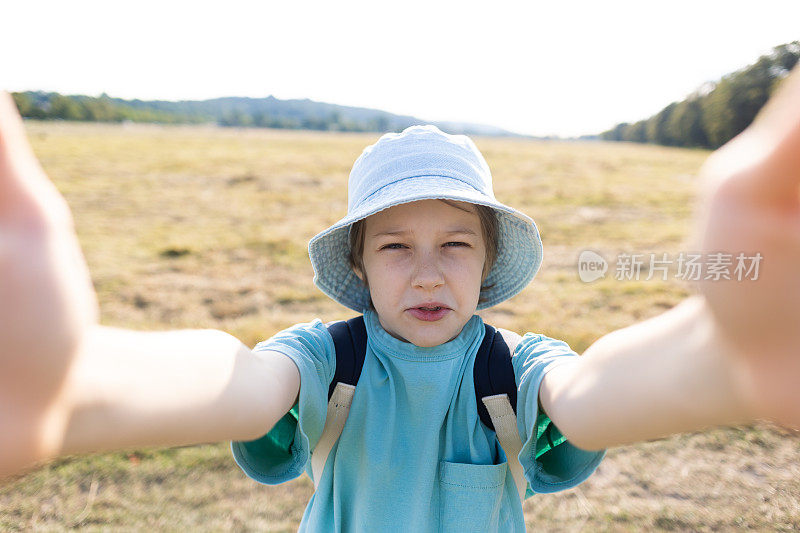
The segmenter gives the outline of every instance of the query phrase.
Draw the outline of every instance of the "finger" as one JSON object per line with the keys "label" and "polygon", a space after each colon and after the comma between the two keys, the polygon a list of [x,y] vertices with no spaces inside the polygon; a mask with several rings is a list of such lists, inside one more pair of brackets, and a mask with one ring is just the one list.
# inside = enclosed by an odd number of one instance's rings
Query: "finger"
{"label": "finger", "polygon": [[774,96],[770,99],[756,118],[753,125],[754,135],[761,137],[772,146],[770,161],[771,172],[765,173],[764,180],[776,194],[796,192],[800,183],[800,66],[798,66],[782,84]]}
{"label": "finger", "polygon": [[745,194],[754,200],[795,210],[800,204],[800,64],[781,84],[778,90],[762,109],[754,121],[745,131],[723,147],[709,159],[710,174],[722,177],[734,176],[724,185],[737,192]]}
{"label": "finger", "polygon": [[62,211],[60,195],[44,173],[28,141],[22,120],[10,94],[0,90],[0,213],[9,215],[13,212],[30,212],[31,207],[48,207],[58,211]]}
{"label": "finger", "polygon": [[758,130],[762,129],[776,137],[781,137],[795,135],[800,127],[800,64],[798,64],[786,79],[781,82],[780,87],[760,111],[753,123],[752,128]]}
{"label": "finger", "polygon": [[23,123],[12,97],[9,93],[2,91],[0,95],[0,160],[14,166],[34,166],[38,167],[38,163],[27,139]]}

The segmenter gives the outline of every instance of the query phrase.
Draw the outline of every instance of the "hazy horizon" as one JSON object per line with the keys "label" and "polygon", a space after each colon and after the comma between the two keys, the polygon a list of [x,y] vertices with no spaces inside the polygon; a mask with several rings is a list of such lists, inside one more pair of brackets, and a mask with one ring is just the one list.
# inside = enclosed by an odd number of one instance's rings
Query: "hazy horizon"
{"label": "hazy horizon", "polygon": [[235,0],[222,9],[188,3],[118,2],[112,12],[106,4],[95,0],[70,4],[47,1],[14,4],[5,8],[8,24],[0,36],[0,44],[8,53],[0,79],[0,89],[15,91],[38,90],[145,100],[202,100],[230,96],[310,100],[348,106],[372,108],[431,121],[451,121],[485,124],[528,135],[569,137],[599,133],[619,123],[644,119],[709,82],[752,63],[775,46],[799,39],[800,2],[767,0],[755,12],[750,4],[730,5],[717,0],[694,4],[684,0],[656,6],[626,0],[597,4],[585,1],[540,6],[501,1],[489,7],[481,4],[407,2],[402,10],[381,11],[381,7],[367,2],[268,5]]}

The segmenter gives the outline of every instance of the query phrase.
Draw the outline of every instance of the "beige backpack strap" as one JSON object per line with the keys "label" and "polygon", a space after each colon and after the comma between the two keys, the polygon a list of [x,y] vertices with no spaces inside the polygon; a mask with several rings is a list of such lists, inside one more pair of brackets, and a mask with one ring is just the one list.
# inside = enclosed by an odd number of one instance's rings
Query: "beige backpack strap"
{"label": "beige backpack strap", "polygon": [[350,409],[355,389],[355,386],[339,382],[336,386],[328,404],[326,418],[322,434],[311,456],[311,468],[315,489],[318,487],[327,459],[334,445],[340,437]]}
{"label": "beige backpack strap", "polygon": [[482,400],[488,411],[495,429],[497,438],[506,456],[509,469],[516,485],[520,501],[524,502],[525,493],[527,488],[527,481],[524,476],[524,472],[518,457],[522,447],[522,443],[517,427],[517,420],[507,394],[503,394],[483,397]]}

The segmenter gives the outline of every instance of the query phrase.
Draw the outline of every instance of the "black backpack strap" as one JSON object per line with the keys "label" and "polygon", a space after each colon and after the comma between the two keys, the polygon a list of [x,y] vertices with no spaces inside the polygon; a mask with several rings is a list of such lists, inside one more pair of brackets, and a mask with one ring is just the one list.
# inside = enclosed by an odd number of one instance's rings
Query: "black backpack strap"
{"label": "black backpack strap", "polygon": [[476,355],[473,371],[473,375],[478,413],[481,421],[490,429],[495,430],[491,418],[482,400],[483,397],[506,393],[513,410],[516,415],[517,389],[511,358],[510,350],[503,338],[492,326],[485,324],[485,335]]}
{"label": "black backpack strap", "polygon": [[336,322],[328,326],[328,330],[333,339],[336,355],[336,364],[334,376],[329,388],[328,397],[329,400],[338,382],[356,386],[362,370],[366,352],[367,336],[363,315],[348,320]]}

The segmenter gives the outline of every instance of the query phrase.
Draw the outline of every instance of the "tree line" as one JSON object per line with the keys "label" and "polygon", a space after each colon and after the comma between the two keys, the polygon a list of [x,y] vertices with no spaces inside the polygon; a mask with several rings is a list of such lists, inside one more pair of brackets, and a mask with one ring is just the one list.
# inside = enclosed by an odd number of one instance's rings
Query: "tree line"
{"label": "tree line", "polygon": [[26,118],[45,120],[62,120],[108,122],[150,122],[171,124],[182,123],[199,123],[209,121],[207,117],[197,116],[155,109],[134,107],[104,94],[99,97],[93,97],[81,95],[62,95],[56,92],[27,91],[29,92],[13,92],[12,96],[22,116]]}
{"label": "tree line", "polygon": [[29,119],[108,122],[141,122],[171,124],[209,123],[233,127],[259,127],[332,131],[398,131],[421,121],[413,117],[392,114],[384,111],[316,102],[307,99],[281,100],[273,97],[259,98],[228,97],[199,101],[157,101],[127,100],[111,97],[106,94],[96,97],[81,95],[63,95],[56,92],[29,91],[11,93],[22,116]]}
{"label": "tree line", "polygon": [[716,149],[743,131],[753,120],[758,112],[800,58],[800,40],[774,47],[771,53],[760,57],[754,64],[725,76],[717,82],[704,85],[682,101],[671,103],[658,113],[646,119],[633,123],[622,123],[598,136],[604,140],[649,143],[672,146]]}

